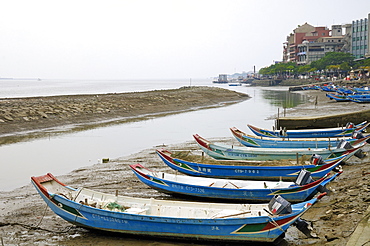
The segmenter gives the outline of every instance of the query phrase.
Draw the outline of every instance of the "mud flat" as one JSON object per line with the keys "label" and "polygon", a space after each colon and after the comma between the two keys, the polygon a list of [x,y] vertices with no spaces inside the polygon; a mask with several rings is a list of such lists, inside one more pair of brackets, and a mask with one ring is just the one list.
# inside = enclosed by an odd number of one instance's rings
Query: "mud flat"
{"label": "mud flat", "polygon": [[196,110],[201,108],[216,107],[225,104],[239,102],[251,98],[246,94],[225,89],[214,87],[182,87],[178,89],[148,91],[144,92],[119,93],[113,94],[77,95],[19,98],[0,98],[0,144],[5,143],[11,140],[6,136],[23,136],[48,129],[68,126],[71,129],[99,126],[104,126],[104,124],[119,123],[135,120],[145,117],[152,117],[184,111]]}
{"label": "mud flat", "polygon": [[[5,245],[149,245],[208,245],[203,244],[163,240],[129,237],[98,233],[72,226],[56,215],[49,209],[33,187],[29,184],[9,192],[0,192],[0,232],[1,242]],[[346,245],[357,226],[369,215],[370,195],[370,179],[369,156],[362,160],[352,157],[343,166],[343,173],[326,187],[330,190],[330,194],[323,198],[304,214],[303,219],[311,222],[317,237],[313,238],[308,238],[294,227],[290,228],[286,235],[286,239],[279,245]],[[180,144],[167,146],[157,146],[132,155],[119,158],[106,163],[83,167],[66,174],[57,177],[60,181],[75,188],[84,187],[113,194],[118,190],[119,194],[141,197],[161,199],[173,199],[173,197],[156,191],[143,184],[137,179],[129,168],[131,164],[140,163],[154,170],[172,172],[170,168],[165,165],[155,153],[155,149],[165,147],[170,151],[183,150],[190,150],[201,155],[198,147],[193,141]],[[231,142],[232,138],[220,139],[215,138],[210,140],[216,142],[221,141],[227,143]],[[369,151],[368,146],[364,150]],[[366,235],[370,241],[370,235]]]}
{"label": "mud flat", "polygon": [[288,129],[317,128],[345,126],[347,122],[352,122],[356,124],[365,121],[369,121],[370,117],[370,103],[364,103],[363,104],[352,102],[337,102],[326,97],[326,93],[321,91],[299,91],[298,93],[310,94],[309,103],[301,105],[291,109],[287,109],[285,117],[282,109],[279,116],[276,115],[276,124],[277,128],[284,127]]}

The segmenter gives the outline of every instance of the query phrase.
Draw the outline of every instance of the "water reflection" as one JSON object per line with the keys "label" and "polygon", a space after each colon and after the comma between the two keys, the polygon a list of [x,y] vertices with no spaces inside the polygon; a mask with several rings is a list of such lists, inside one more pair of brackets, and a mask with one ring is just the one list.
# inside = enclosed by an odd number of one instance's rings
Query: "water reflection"
{"label": "water reflection", "polygon": [[[245,87],[239,87],[234,89],[249,94],[252,98],[243,102],[219,108],[213,108],[170,115],[154,118],[147,118],[142,121],[103,125],[105,127],[80,129],[79,131],[49,132],[36,138],[21,142],[1,145],[0,150],[1,161],[0,170],[0,190],[10,190],[29,183],[30,176],[39,175],[50,172],[56,175],[64,174],[81,167],[96,164],[101,158],[116,158],[128,155],[163,144],[175,144],[193,140],[192,135],[197,133],[206,138],[221,137],[232,137],[229,128],[234,126],[242,130],[248,131],[246,124],[250,124],[265,128],[270,128],[274,125],[274,121],[268,118],[276,113],[279,105],[277,101],[284,102],[287,88],[283,88],[269,93],[266,89]],[[295,105],[303,101],[299,100],[293,104]]]}
{"label": "water reflection", "polygon": [[304,94],[290,92],[286,90],[262,90],[262,97],[268,100],[270,103],[279,107],[286,108],[292,108],[307,101],[307,99],[306,95],[302,95]]}

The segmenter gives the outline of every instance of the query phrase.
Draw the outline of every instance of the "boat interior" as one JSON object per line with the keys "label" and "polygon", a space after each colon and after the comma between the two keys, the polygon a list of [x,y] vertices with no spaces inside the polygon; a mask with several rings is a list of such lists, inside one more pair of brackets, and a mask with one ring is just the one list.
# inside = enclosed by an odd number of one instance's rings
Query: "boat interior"
{"label": "boat interior", "polygon": [[217,188],[240,189],[275,189],[288,188],[294,186],[296,186],[294,182],[280,181],[267,181],[245,180],[241,180],[219,179],[211,178],[195,177],[182,175],[172,174],[161,172],[153,172],[145,168],[136,167],[136,169],[139,169],[142,173],[165,180],[176,182],[183,184],[187,184],[192,185],[213,187]]}
{"label": "boat interior", "polygon": [[196,219],[200,218],[207,219],[230,218],[241,218],[265,216],[271,215],[269,211],[268,204],[241,204],[219,203],[213,203],[191,202],[167,200],[157,200],[152,198],[148,199],[144,198],[135,198],[118,195],[118,192],[114,195],[83,188],[74,189],[67,186],[64,186],[54,180],[49,181],[41,183],[46,188],[50,195],[56,194],[74,202],[95,208],[131,214],[136,214],[154,216]]}

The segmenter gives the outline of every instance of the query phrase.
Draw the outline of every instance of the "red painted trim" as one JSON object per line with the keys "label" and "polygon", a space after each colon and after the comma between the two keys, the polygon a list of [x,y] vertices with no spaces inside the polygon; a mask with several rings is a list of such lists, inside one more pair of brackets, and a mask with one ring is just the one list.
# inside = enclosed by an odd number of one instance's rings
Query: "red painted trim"
{"label": "red painted trim", "polygon": [[242,138],[243,134],[244,135],[246,134],[235,127],[233,127],[231,128],[230,129],[233,135],[239,138]]}
{"label": "red painted trim", "polygon": [[318,184],[323,182],[329,174],[328,172],[325,176],[311,183],[301,186],[302,190],[300,190],[300,191],[311,188],[312,187],[317,185]]}
{"label": "red painted trim", "polygon": [[319,200],[323,197],[327,195],[327,192],[323,192],[325,193],[321,193],[321,194],[317,196],[318,201]]}
{"label": "red painted trim", "polygon": [[260,131],[260,128],[258,128],[248,124],[247,126],[254,130],[258,132]]}
{"label": "red painted trim", "polygon": [[138,167],[144,169],[148,170],[148,171],[152,172],[152,171],[146,168],[140,164],[132,164],[134,165],[129,165],[132,170],[137,173],[141,176],[145,178],[146,179],[150,180],[149,176],[148,176],[137,169]]}
{"label": "red painted trim", "polygon": [[177,165],[174,161],[172,157],[171,156],[172,153],[164,149],[158,149],[156,150],[158,154],[159,154],[165,159],[175,165]]}
{"label": "red painted trim", "polygon": [[[299,214],[294,216],[293,216],[283,219],[275,221],[277,225],[281,226],[282,225],[291,221],[292,220],[293,220],[297,217],[301,215]],[[273,229],[277,227],[277,226],[270,221],[266,224],[266,226],[260,231],[264,231]]]}
{"label": "red painted trim", "polygon": [[368,123],[367,123],[363,126],[355,129],[358,131],[361,131],[369,126],[370,122]]}
{"label": "red painted trim", "polygon": [[197,143],[205,148],[206,148],[211,150],[209,146],[210,142],[198,135],[199,134],[194,134],[193,136]]}
{"label": "red painted trim", "polygon": [[352,145],[356,145],[363,142],[367,141],[370,137],[370,135],[361,139],[359,139],[352,143]]}
{"label": "red painted trim", "polygon": [[63,186],[67,186],[65,184],[61,182],[50,173],[46,173],[48,174],[36,177],[31,177],[31,179],[36,186],[41,190],[44,195],[50,198],[49,194],[47,190],[42,184],[43,183],[51,181],[55,181]]}

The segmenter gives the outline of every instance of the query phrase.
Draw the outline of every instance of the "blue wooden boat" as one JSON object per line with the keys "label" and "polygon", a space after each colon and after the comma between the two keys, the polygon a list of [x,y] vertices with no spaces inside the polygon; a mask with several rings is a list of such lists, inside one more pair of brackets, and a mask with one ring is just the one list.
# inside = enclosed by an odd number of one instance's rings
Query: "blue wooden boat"
{"label": "blue wooden boat", "polygon": [[370,94],[370,90],[369,87],[364,87],[362,88],[354,88],[355,93],[362,94]]}
{"label": "blue wooden boat", "polygon": [[346,94],[346,95],[355,93],[352,88],[344,87],[339,87],[341,88],[337,88],[337,93],[342,94]]}
{"label": "blue wooden boat", "polygon": [[350,95],[348,96],[349,100],[350,100],[357,103],[369,103],[370,101],[370,94],[360,94],[358,95]]}
{"label": "blue wooden boat", "polygon": [[51,174],[47,174],[39,177],[32,177],[31,181],[42,198],[53,212],[70,223],[84,228],[105,231],[141,236],[163,237],[196,240],[238,241],[243,242],[247,241],[272,242],[279,238],[284,237],[284,232],[294,223],[299,221],[300,216],[326,193],[305,202],[293,205],[277,195],[269,204],[247,204],[209,203],[135,198],[99,192],[84,188],[75,189],[62,183]]}
{"label": "blue wooden boat", "polygon": [[[324,159],[326,159],[340,156],[348,150],[341,146],[333,148],[265,148],[243,147],[237,147],[225,145],[217,145],[205,139],[197,134],[193,135],[193,136],[197,143],[200,148],[208,155],[216,159],[221,160],[255,160],[259,161],[270,160],[282,160],[286,159],[295,160],[295,159],[316,154],[320,155]],[[359,139],[359,141],[355,147],[359,146],[361,147],[365,144],[367,139],[363,138],[364,139]],[[352,148],[354,147],[349,145],[348,148]]]}
{"label": "blue wooden boat", "polygon": [[295,182],[279,181],[234,180],[189,176],[150,171],[140,164],[130,165],[132,170],[139,180],[150,187],[168,194],[191,196],[205,198],[223,199],[245,201],[269,202],[276,194],[291,202],[300,202],[311,198],[319,192],[325,192],[325,185],[331,181],[342,172],[330,176],[328,175],[315,181],[310,178],[310,173],[304,170],[299,175]]}
{"label": "blue wooden boat", "polygon": [[[359,142],[361,142],[364,140],[360,140],[350,137],[325,138],[318,138],[314,139],[308,138],[301,139],[295,138],[291,139],[285,138],[275,138],[261,137],[249,135],[240,130],[235,127],[230,128],[230,129],[234,137],[243,145],[247,147],[270,148],[334,148],[344,140],[354,146]],[[367,140],[369,137],[367,135]]]}
{"label": "blue wooden boat", "polygon": [[247,125],[252,132],[256,135],[265,137],[294,138],[320,138],[325,137],[323,138],[343,137],[350,136],[355,131],[364,131],[369,124],[367,121],[365,121],[357,125],[352,124],[354,123],[347,123],[346,127],[329,128],[317,129],[291,130],[272,130],[264,129],[253,126],[249,124]]}
{"label": "blue wooden boat", "polygon": [[336,92],[336,87],[332,85],[327,85],[325,86],[321,86],[321,90],[327,92]]}
{"label": "blue wooden boat", "polygon": [[165,164],[175,170],[188,175],[203,177],[208,177],[232,179],[264,180],[283,180],[287,181],[296,179],[296,177],[301,170],[305,169],[310,172],[313,179],[319,179],[323,177],[338,166],[342,162],[353,156],[356,150],[350,150],[342,156],[328,160],[322,163],[314,164],[307,164],[295,165],[289,162],[284,165],[261,165],[261,163],[253,163],[233,161],[222,161],[207,163],[203,160],[199,162],[190,161],[174,157],[170,151],[163,149],[157,149],[156,152]]}
{"label": "blue wooden boat", "polygon": [[314,85],[310,85],[308,86],[303,86],[301,87],[303,91],[304,90],[319,90],[322,88],[320,86]]}
{"label": "blue wooden boat", "polygon": [[338,102],[342,102],[351,101],[348,97],[349,96],[341,94],[327,93],[326,95],[329,99],[334,100]]}

